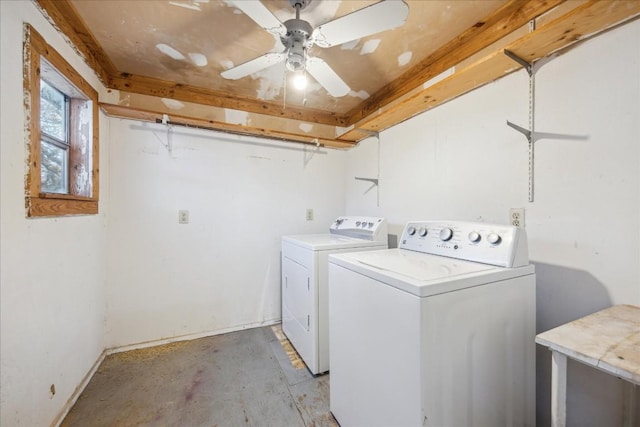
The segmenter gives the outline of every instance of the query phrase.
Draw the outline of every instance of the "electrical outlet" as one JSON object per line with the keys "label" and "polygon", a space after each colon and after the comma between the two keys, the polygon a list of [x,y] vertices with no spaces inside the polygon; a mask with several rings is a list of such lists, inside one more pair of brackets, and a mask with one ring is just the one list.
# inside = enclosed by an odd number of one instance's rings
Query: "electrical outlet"
{"label": "electrical outlet", "polygon": [[525,226],[525,209],[523,208],[511,208],[509,211],[509,220],[510,224],[517,227],[524,228]]}
{"label": "electrical outlet", "polygon": [[312,221],[314,216],[314,214],[313,209],[307,209],[306,212],[306,220],[308,221]]}
{"label": "electrical outlet", "polygon": [[178,214],[179,218],[179,224],[188,224],[189,222],[189,211],[187,210],[179,210]]}

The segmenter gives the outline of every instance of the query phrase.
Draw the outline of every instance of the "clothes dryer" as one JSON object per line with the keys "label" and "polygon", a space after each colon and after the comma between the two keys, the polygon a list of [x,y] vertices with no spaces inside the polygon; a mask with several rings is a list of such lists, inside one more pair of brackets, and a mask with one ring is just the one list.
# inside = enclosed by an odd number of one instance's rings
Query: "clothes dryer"
{"label": "clothes dryer", "polygon": [[329,332],[328,309],[328,256],[332,254],[357,251],[364,251],[387,248],[387,224],[384,218],[343,216],[337,219],[329,226],[329,233],[319,234],[284,236],[282,240],[282,277],[281,281],[282,301],[282,329],[313,375],[329,371]]}

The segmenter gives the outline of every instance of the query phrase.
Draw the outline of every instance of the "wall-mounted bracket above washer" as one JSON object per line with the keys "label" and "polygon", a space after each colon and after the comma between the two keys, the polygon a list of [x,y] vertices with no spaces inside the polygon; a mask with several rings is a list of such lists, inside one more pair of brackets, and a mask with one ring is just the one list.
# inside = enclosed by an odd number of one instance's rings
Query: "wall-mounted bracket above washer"
{"label": "wall-mounted bracket above washer", "polygon": [[535,118],[535,73],[540,67],[555,57],[554,55],[542,58],[534,63],[529,63],[512,52],[504,49],[505,55],[522,65],[529,75],[529,129],[524,128],[513,123],[507,120],[507,125],[525,136],[528,143],[528,154],[529,158],[528,162],[529,176],[529,202],[534,202],[534,147],[536,142],[542,139],[587,140],[588,136],[537,132],[534,130]]}
{"label": "wall-mounted bracket above washer", "polygon": [[[520,132],[527,138],[528,144],[528,165],[529,179],[528,198],[529,202],[534,202],[534,141],[533,136],[534,136],[535,94],[535,70],[533,64],[523,59],[512,52],[505,49],[504,54],[524,67],[529,76],[529,125],[530,131],[507,121],[507,124],[511,127]],[[533,32],[533,22],[530,26]]]}
{"label": "wall-mounted bracket above washer", "polygon": [[377,174],[378,178],[355,177],[355,180],[370,182],[372,185],[365,190],[363,194],[369,193],[372,189],[376,188],[377,192],[377,198],[376,203],[378,208],[380,205],[379,176],[380,174],[380,137],[378,132],[370,131],[368,132],[371,136],[376,138],[377,146]]}
{"label": "wall-mounted bracket above washer", "polygon": [[378,186],[379,182],[379,179],[375,178],[369,178],[359,177],[355,177],[356,180],[358,180],[372,182],[373,184],[373,186]]}

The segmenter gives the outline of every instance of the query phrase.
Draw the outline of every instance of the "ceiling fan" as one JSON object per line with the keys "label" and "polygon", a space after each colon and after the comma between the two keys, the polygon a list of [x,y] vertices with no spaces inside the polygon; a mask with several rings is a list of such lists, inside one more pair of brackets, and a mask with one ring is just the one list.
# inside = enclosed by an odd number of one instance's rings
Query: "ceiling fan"
{"label": "ceiling fan", "polygon": [[300,11],[306,8],[313,0],[288,0],[295,11],[296,17],[282,23],[267,9],[261,1],[227,0],[227,2],[239,9],[267,31],[280,38],[284,49],[280,52],[270,52],[222,72],[222,77],[234,80],[242,78],[283,61],[289,70],[299,72],[307,72],[334,97],[340,97],[349,93],[351,89],[325,61],[318,57],[309,56],[308,51],[314,45],[324,48],[335,46],[400,26],[405,22],[409,11],[408,5],[402,0],[384,0],[313,28],[307,21],[300,19]]}

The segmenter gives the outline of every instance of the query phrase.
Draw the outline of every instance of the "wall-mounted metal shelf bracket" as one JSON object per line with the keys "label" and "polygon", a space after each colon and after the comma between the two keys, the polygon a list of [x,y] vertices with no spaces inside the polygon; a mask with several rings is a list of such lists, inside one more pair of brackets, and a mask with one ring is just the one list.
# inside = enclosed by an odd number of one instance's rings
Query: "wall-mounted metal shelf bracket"
{"label": "wall-mounted metal shelf bracket", "polygon": [[375,178],[369,178],[359,177],[355,177],[356,180],[371,182],[373,183],[373,186],[378,186],[379,184],[379,179]]}
{"label": "wall-mounted metal shelf bracket", "polygon": [[521,58],[514,53],[510,51],[505,49],[504,51],[505,55],[506,55],[513,60],[523,66],[524,70],[525,69],[531,78],[533,71],[533,64],[532,64]]}
{"label": "wall-mounted metal shelf bracket", "polygon": [[528,198],[529,202],[534,202],[534,145],[535,141],[534,124],[535,105],[534,101],[535,89],[535,72],[534,65],[523,59],[512,52],[505,49],[504,54],[522,66],[527,72],[529,76],[529,125],[530,131],[507,121],[507,125],[521,133],[527,138],[528,144],[528,175],[529,180],[528,191]]}
{"label": "wall-mounted metal shelf bracket", "polygon": [[372,189],[376,188],[377,192],[377,207],[381,206],[380,205],[379,183],[380,165],[380,140],[379,133],[374,131],[366,131],[372,137],[376,138],[377,143],[378,153],[377,151],[378,159],[377,172],[378,178],[355,177],[355,180],[370,182],[372,185],[365,190],[363,194],[369,193]]}
{"label": "wall-mounted metal shelf bracket", "polygon": [[529,75],[529,129],[524,128],[513,123],[507,120],[507,125],[525,136],[528,143],[528,149],[529,189],[529,202],[534,202],[534,147],[536,142],[546,138],[553,139],[576,140],[586,140],[588,136],[559,134],[538,132],[534,131],[535,117],[535,74],[540,67],[555,57],[555,55],[548,56],[539,60],[534,63],[529,63],[512,52],[504,49],[505,55],[522,65]]}
{"label": "wall-mounted metal shelf bracket", "polygon": [[303,148],[304,158],[304,166],[306,167],[310,161],[311,161],[315,154],[319,152],[320,151],[320,147],[318,139],[316,137],[313,142],[315,143],[315,147],[313,150],[309,151],[307,149],[307,145],[305,144]]}

